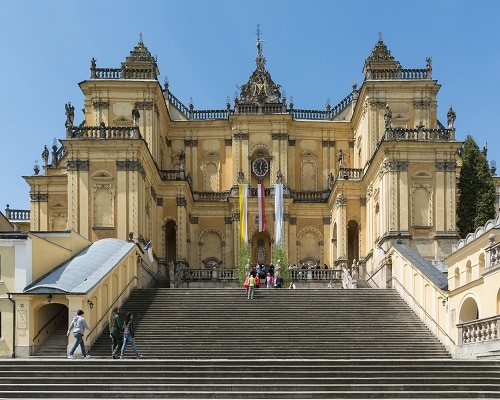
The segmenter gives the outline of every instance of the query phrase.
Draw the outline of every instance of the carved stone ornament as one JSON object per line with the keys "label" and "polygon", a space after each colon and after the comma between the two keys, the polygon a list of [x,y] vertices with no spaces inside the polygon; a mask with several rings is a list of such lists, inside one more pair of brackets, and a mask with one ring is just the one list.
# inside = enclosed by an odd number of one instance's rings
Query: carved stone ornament
{"label": "carved stone ornament", "polygon": [[266,59],[263,55],[262,50],[262,41],[260,38],[260,31],[259,31],[257,43],[256,69],[250,77],[247,83],[240,87],[240,97],[238,101],[239,104],[253,104],[258,103],[262,104],[269,103],[280,103],[281,99],[280,86],[274,83],[269,72],[265,69]]}

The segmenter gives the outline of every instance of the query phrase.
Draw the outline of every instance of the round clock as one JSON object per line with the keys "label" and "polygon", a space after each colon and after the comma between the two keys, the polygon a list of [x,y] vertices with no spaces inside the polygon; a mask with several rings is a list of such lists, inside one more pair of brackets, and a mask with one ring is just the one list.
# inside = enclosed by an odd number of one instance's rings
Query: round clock
{"label": "round clock", "polygon": [[257,177],[262,177],[266,175],[269,171],[269,166],[268,162],[264,157],[260,156],[254,160],[252,166],[252,170]]}

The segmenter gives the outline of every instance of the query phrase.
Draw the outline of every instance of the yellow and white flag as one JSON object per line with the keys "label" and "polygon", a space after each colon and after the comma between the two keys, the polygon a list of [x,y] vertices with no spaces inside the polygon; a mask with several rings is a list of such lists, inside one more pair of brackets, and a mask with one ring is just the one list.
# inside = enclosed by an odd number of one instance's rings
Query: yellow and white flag
{"label": "yellow and white flag", "polygon": [[248,184],[239,184],[239,203],[240,225],[240,240],[242,244],[247,244],[248,240],[247,228],[248,198]]}

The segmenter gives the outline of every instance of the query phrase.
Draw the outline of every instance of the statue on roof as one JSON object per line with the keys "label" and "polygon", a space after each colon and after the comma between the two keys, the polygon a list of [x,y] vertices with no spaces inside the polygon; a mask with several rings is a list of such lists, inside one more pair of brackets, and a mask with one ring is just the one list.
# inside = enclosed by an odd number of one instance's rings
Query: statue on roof
{"label": "statue on roof", "polygon": [[71,102],[67,102],[65,106],[66,114],[66,121],[65,125],[68,129],[68,127],[73,127],[74,117],[74,106],[71,105]]}
{"label": "statue on roof", "polygon": [[456,114],[452,108],[452,107],[451,103],[447,114],[448,122],[448,129],[454,129],[454,123],[456,118]]}

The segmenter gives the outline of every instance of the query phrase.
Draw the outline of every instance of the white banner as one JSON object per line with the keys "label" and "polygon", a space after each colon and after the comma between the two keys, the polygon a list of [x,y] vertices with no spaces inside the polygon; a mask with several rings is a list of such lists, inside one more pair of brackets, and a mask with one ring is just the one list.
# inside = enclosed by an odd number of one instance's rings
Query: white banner
{"label": "white banner", "polygon": [[278,246],[282,245],[283,227],[283,184],[275,184],[275,216],[276,220],[275,225],[275,241]]}

